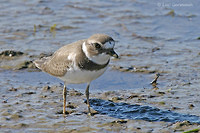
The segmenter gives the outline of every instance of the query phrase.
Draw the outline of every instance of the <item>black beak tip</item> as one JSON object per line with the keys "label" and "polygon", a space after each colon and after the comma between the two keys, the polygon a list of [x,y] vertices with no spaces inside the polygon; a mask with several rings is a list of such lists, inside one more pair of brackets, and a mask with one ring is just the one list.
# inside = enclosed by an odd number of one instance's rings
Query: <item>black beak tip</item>
{"label": "black beak tip", "polygon": [[118,54],[114,53],[116,54],[113,54],[113,57],[118,58],[119,58]]}
{"label": "black beak tip", "polygon": [[119,58],[118,54],[113,50],[111,53],[111,56],[117,58]]}
{"label": "black beak tip", "polygon": [[113,57],[118,58],[120,57],[118,55],[113,49],[109,51],[106,53]]}

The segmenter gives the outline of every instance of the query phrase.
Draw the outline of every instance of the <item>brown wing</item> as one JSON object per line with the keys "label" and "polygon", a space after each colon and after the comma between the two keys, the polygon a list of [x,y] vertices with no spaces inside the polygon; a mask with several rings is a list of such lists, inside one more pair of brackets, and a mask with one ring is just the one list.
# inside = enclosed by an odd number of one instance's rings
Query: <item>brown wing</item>
{"label": "brown wing", "polygon": [[43,71],[48,73],[54,76],[61,77],[59,76],[64,76],[67,71],[67,70],[70,66],[72,62],[73,61],[67,60],[68,59],[63,57],[65,56],[53,56],[51,57],[45,57],[39,60],[37,60],[34,62],[37,67]]}
{"label": "brown wing", "polygon": [[46,62],[42,65],[42,70],[54,76],[56,76],[61,77],[59,76],[64,76],[71,65],[72,63],[72,61],[68,60],[67,61],[67,56],[65,59],[65,56],[54,56],[52,57]]}
{"label": "brown wing", "polygon": [[64,76],[67,72],[67,70],[71,67],[73,67],[73,61],[68,59],[69,54],[73,52],[75,52],[81,48],[81,44],[83,43],[83,40],[70,44],[66,45],[62,47],[53,54],[52,56],[43,58],[34,62],[38,68],[45,72],[46,72],[54,76],[59,77]]}

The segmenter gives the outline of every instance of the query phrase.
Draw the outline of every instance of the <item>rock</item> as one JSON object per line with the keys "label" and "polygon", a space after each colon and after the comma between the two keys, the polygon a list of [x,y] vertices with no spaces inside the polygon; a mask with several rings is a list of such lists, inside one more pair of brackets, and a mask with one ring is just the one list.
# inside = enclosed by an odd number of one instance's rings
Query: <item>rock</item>
{"label": "rock", "polygon": [[[75,110],[69,110],[65,111],[65,113],[66,115],[71,114],[75,112]],[[57,111],[56,114],[63,114],[63,110],[59,110],[61,111]]]}
{"label": "rock", "polygon": [[174,130],[178,131],[176,130],[182,130],[192,124],[188,121],[183,121],[181,122],[177,122],[174,124],[173,125]]}
{"label": "rock", "polygon": [[139,95],[137,94],[133,94],[129,96],[128,99],[131,99],[139,97]]}
{"label": "rock", "polygon": [[67,108],[69,108],[73,109],[78,108],[76,107],[78,106],[73,103],[69,102],[67,106]]}
{"label": "rock", "polygon": [[163,101],[157,102],[161,105],[163,105],[167,104]]}
{"label": "rock", "polygon": [[116,123],[123,124],[129,122],[126,120],[117,120],[110,123]]}
{"label": "rock", "polygon": [[22,95],[29,95],[36,94],[36,92],[24,92],[26,93],[22,93]]}
{"label": "rock", "polygon": [[189,104],[188,108],[191,109],[193,109],[195,106],[193,104]]}
{"label": "rock", "polygon": [[45,92],[50,90],[52,88],[49,86],[45,86],[42,88],[42,92],[43,90]]}
{"label": "rock", "polygon": [[69,92],[69,96],[82,96],[83,94],[82,93],[78,91],[73,89],[74,90],[72,90]]}
{"label": "rock", "polygon": [[12,87],[12,88],[8,90],[10,91],[17,91],[19,89]]}
{"label": "rock", "polygon": [[24,54],[23,52],[10,50],[5,50],[7,51],[3,51],[0,53],[0,57],[9,57],[20,56]]}
{"label": "rock", "polygon": [[120,97],[114,97],[110,100],[114,102],[115,102],[119,100],[120,100],[124,99]]}
{"label": "rock", "polygon": [[166,93],[164,92],[159,91],[158,94],[163,95]]}
{"label": "rock", "polygon": [[173,107],[170,109],[175,110],[181,109],[178,107]]}
{"label": "rock", "polygon": [[152,49],[152,53],[153,52],[160,50],[160,48],[158,47],[156,47]]}

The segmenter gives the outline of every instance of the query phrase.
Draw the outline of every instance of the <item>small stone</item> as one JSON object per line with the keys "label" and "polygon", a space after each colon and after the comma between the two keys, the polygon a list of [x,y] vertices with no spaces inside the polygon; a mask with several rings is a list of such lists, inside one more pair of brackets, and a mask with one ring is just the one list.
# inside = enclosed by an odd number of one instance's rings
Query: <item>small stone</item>
{"label": "small stone", "polygon": [[48,91],[52,88],[49,86],[45,86],[41,89],[44,91]]}
{"label": "small stone", "polygon": [[139,97],[137,94],[132,94],[132,95],[127,98],[130,99],[131,99]]}
{"label": "small stone", "polygon": [[117,121],[113,121],[112,123],[116,123],[123,124],[129,122],[126,120],[115,120]]}
{"label": "small stone", "polygon": [[[76,111],[73,110],[69,110],[65,111],[65,113],[66,115],[71,114]],[[56,114],[63,114],[63,110],[59,110],[61,111],[57,111]]]}
{"label": "small stone", "polygon": [[164,92],[158,92],[158,94],[164,95],[166,93]]}
{"label": "small stone", "polygon": [[165,105],[165,102],[164,101],[160,101],[159,104],[161,105]]}
{"label": "small stone", "polygon": [[68,108],[74,109],[78,106],[73,103],[69,102],[67,106],[67,108]]}
{"label": "small stone", "polygon": [[9,88],[9,91],[17,91],[17,88],[13,88],[13,86],[10,90]]}
{"label": "small stone", "polygon": [[80,96],[84,95],[80,92],[76,90],[73,90],[69,92],[69,95],[72,96]]}
{"label": "small stone", "polygon": [[8,56],[9,57],[20,56],[24,54],[23,52],[10,50],[5,50],[7,51],[4,51],[0,53],[0,57],[2,57],[5,56],[3,57]]}
{"label": "small stone", "polygon": [[158,96],[155,95],[151,95],[147,96],[149,98],[153,98]]}
{"label": "small stone", "polygon": [[7,103],[7,100],[3,100],[5,101],[2,101],[2,103]]}
{"label": "small stone", "polygon": [[181,109],[179,107],[172,107],[172,111],[173,110]]}
{"label": "small stone", "polygon": [[195,106],[193,104],[189,104],[188,108],[191,109],[193,109]]}
{"label": "small stone", "polygon": [[36,92],[24,92],[26,93],[22,93],[22,95],[27,95],[25,94],[29,95],[36,94]]}
{"label": "small stone", "polygon": [[114,101],[122,100],[124,98],[118,97],[113,97],[111,101],[116,102]]}
{"label": "small stone", "polygon": [[152,53],[153,52],[160,50],[160,48],[156,47],[152,49]]}
{"label": "small stone", "polygon": [[179,129],[183,127],[184,126],[188,126],[192,124],[188,121],[184,121],[182,122],[178,122],[173,125],[174,129]]}

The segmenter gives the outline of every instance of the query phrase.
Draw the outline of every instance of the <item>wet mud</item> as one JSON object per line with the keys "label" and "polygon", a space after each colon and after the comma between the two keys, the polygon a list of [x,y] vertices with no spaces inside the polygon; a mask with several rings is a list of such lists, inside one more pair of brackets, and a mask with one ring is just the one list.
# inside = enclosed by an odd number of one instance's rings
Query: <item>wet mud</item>
{"label": "wet mud", "polygon": [[[69,89],[67,99],[68,102],[67,107],[66,117],[63,117],[62,112],[62,85],[59,86],[44,86],[43,88],[33,87],[24,88],[22,87],[9,89],[0,96],[2,97],[1,104],[1,130],[7,132],[13,132],[11,131],[19,132],[23,131],[30,132],[86,132],[125,132],[129,131],[142,132],[166,132],[185,131],[199,127],[200,121],[200,116],[198,116],[199,112],[195,112],[198,114],[193,114],[188,112],[189,109],[182,109],[182,105],[179,105],[180,109],[174,110],[170,109],[171,105],[168,99],[165,95],[170,95],[148,89],[136,89],[135,91],[129,90],[108,91],[101,93],[92,93],[90,101],[91,102],[92,112],[93,116],[87,116],[87,106],[85,103],[86,99],[84,93],[73,89]],[[174,100],[173,105],[177,104],[180,100]],[[161,104],[160,103],[159,98],[166,102]]]}
{"label": "wet mud", "polygon": [[[89,2],[91,1],[79,2],[71,1],[65,2],[58,0],[53,1],[49,0],[16,1],[10,0],[2,0],[0,4],[0,101],[0,132],[79,132],[126,132],[147,133],[200,132],[200,72],[199,25],[200,17],[199,2],[194,0],[190,1],[145,1],[103,1]],[[88,116],[85,93],[86,84],[74,85],[69,85],[67,97],[67,116],[63,118],[62,111],[62,93],[63,85],[62,81],[40,71],[34,66],[33,61],[36,59],[52,55],[53,52],[64,45],[78,40],[87,38],[94,33],[105,33],[113,37],[116,42],[115,48],[120,58],[111,60],[110,67],[103,76],[91,83],[90,98],[93,116]]]}

